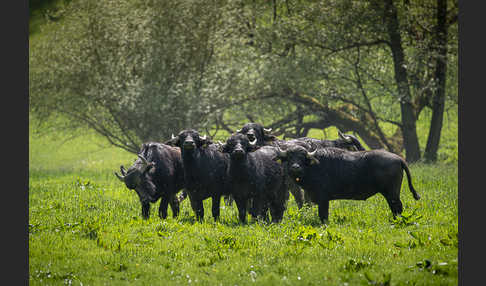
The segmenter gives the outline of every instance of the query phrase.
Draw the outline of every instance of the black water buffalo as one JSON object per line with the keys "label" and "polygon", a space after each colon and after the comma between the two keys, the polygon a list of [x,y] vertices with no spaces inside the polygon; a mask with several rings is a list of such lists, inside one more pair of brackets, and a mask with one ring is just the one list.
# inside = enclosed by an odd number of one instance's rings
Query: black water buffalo
{"label": "black water buffalo", "polygon": [[[270,133],[272,129],[270,128],[264,128],[260,123],[247,123],[240,129],[235,132],[247,135],[250,141],[257,139],[257,146],[276,146],[284,148],[290,144],[299,145],[306,148],[308,151],[318,148],[335,147],[345,149],[352,151],[359,150],[365,150],[359,140],[355,136],[342,133],[338,130],[339,139],[333,140],[322,140],[306,137],[297,138],[288,140],[281,140]],[[304,202],[310,203],[308,196],[303,192],[300,189],[292,180],[286,180],[288,187],[294,198],[299,209],[303,206]]]}
{"label": "black water buffalo", "polygon": [[220,213],[220,204],[221,196],[229,194],[229,190],[227,187],[227,173],[229,162],[229,155],[221,153],[220,145],[212,142],[204,136],[202,138],[197,131],[192,129],[180,131],[179,135],[167,141],[166,144],[173,145],[180,147],[181,149],[185,181],[186,185],[185,189],[190,200],[191,206],[196,216],[197,220],[202,221],[204,217],[204,213],[203,200],[212,197],[212,214],[215,221],[218,220]]}
{"label": "black water buffalo", "polygon": [[247,211],[248,201],[252,199],[252,206],[250,212],[253,216],[258,217],[266,218],[267,206],[271,212],[272,222],[277,223],[282,220],[288,198],[288,192],[285,183],[285,176],[282,166],[275,161],[278,151],[275,147],[265,146],[259,148],[256,144],[256,139],[250,141],[246,135],[236,133],[232,135],[222,147],[223,152],[230,154],[230,161],[228,173],[228,180],[232,195],[236,203],[238,209],[240,222],[245,223]]}
{"label": "black water buffalo", "polygon": [[[256,140],[256,146],[273,146],[275,147],[285,143],[285,140],[280,140],[274,135],[270,134],[271,128],[267,129],[258,123],[246,123],[242,128],[236,131],[236,133],[243,134],[247,136],[250,141]],[[303,206],[304,200],[304,194],[296,184],[291,180],[286,180],[287,187],[290,192],[293,195],[299,209]]]}
{"label": "black water buffalo", "polygon": [[312,201],[318,205],[319,217],[324,224],[328,219],[329,205],[330,200],[342,199],[365,200],[377,193],[383,194],[394,216],[402,213],[402,203],[400,199],[400,192],[404,169],[407,175],[409,188],[414,197],[417,201],[420,197],[412,186],[411,176],[407,164],[400,156],[384,150],[373,150],[352,152],[334,147],[317,149],[311,152],[301,146],[291,145],[285,150],[279,150],[278,158],[286,165],[286,169],[290,177],[309,194]]}
{"label": "black water buffalo", "polygon": [[154,203],[161,197],[159,209],[159,217],[166,219],[168,204],[170,204],[174,218],[179,214],[179,201],[176,195],[178,191],[184,187],[184,175],[180,149],[163,144],[154,142],[143,143],[138,155],[138,158],[131,167],[127,170],[120,166],[121,175],[115,172],[115,175],[125,184],[127,188],[135,190],[140,200],[142,208],[142,217],[145,219],[149,218],[150,212],[150,203]]}
{"label": "black water buffalo", "polygon": [[[301,145],[307,148],[309,150],[314,150],[318,148],[336,147],[337,148],[353,151],[364,151],[365,149],[360,142],[354,135],[348,134],[344,134],[338,131],[339,138],[335,140],[322,140],[313,138],[305,137],[298,138],[289,140],[284,143],[287,143]],[[306,145],[302,145],[302,143],[308,144]]]}
{"label": "black water buffalo", "polygon": [[257,146],[272,145],[276,140],[277,142],[278,138],[270,133],[272,129],[271,128],[265,129],[262,124],[256,123],[247,123],[240,129],[236,130],[236,133],[247,135],[248,139],[252,142],[255,138],[257,141]]}
{"label": "black water buffalo", "polygon": [[334,147],[354,151],[361,151],[365,150],[359,140],[354,136],[350,134],[344,134],[338,131],[339,138],[335,140],[323,140],[307,137],[303,137],[287,140],[281,140],[270,133],[272,129],[270,128],[264,128],[260,123],[247,123],[240,129],[235,132],[247,135],[250,141],[256,139],[259,146],[269,145],[272,146],[278,146],[290,143],[300,145],[311,150],[318,148]]}

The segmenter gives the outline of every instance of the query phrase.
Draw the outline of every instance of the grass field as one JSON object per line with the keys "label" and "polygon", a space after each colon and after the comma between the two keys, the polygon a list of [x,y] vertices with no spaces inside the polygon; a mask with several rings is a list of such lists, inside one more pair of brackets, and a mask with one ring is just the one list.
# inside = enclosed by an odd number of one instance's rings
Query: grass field
{"label": "grass field", "polygon": [[458,255],[458,187],[457,163],[441,163],[433,165],[417,164],[411,165],[413,184],[422,198],[418,201],[414,201],[404,178],[401,196],[405,208],[404,216],[394,221],[383,197],[377,195],[365,201],[330,201],[330,222],[328,226],[320,225],[315,206],[298,210],[292,195],[282,223],[266,225],[254,222],[242,226],[238,223],[236,206],[221,206],[221,222],[214,223],[209,210],[212,201],[205,200],[206,216],[203,223],[196,222],[188,200],[183,201],[181,215],[175,219],[171,217],[162,221],[157,215],[158,204],[152,205],[150,220],[141,220],[139,201],[135,192],[127,189],[112,173],[122,164],[128,167],[136,157],[132,154],[108,145],[102,138],[88,131],[71,140],[63,133],[53,133],[44,137],[34,137],[31,126],[29,150],[29,285],[285,285],[458,285],[457,259]]}

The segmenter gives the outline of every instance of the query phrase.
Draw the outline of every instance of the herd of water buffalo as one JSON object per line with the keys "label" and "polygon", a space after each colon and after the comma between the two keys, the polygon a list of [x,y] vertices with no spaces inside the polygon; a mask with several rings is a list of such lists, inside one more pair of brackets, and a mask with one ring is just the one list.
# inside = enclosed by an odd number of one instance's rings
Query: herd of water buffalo
{"label": "herd of water buffalo", "polygon": [[409,189],[417,201],[420,197],[412,186],[410,171],[404,159],[397,155],[384,150],[365,150],[357,138],[353,136],[339,133],[339,140],[320,140],[306,137],[289,140],[280,140],[270,133],[272,129],[265,129],[261,124],[247,123],[233,134],[224,142],[213,142],[206,136],[202,136],[195,130],[184,130],[164,143],[148,142],[143,144],[133,165],[127,169],[120,167],[121,174],[114,173],[129,189],[135,190],[140,199],[143,219],[150,216],[150,203],[155,203],[160,197],[159,217],[167,218],[167,209],[170,204],[174,218],[178,215],[180,202],[188,197],[196,218],[201,221],[204,217],[203,201],[208,198],[212,198],[212,214],[215,221],[219,218],[221,197],[230,198],[236,203],[240,222],[245,223],[248,212],[253,218],[269,220],[268,213],[270,213],[271,221],[277,223],[282,220],[289,196],[290,191],[300,209],[304,203],[314,203],[318,205],[319,218],[324,223],[328,221],[329,200],[344,199],[364,200],[379,192],[384,196],[394,216],[401,214],[403,208],[400,198],[400,192],[404,169],[407,176]]}

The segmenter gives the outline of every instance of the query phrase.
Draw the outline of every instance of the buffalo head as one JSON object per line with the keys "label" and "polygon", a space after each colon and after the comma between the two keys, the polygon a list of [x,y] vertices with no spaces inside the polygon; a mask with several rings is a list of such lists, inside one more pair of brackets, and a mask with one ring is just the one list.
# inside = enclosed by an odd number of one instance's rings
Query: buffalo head
{"label": "buffalo head", "polygon": [[255,123],[246,123],[242,128],[237,130],[236,133],[238,133],[246,135],[250,141],[254,141],[256,138],[257,142],[257,145],[261,146],[265,145],[265,142],[268,141],[274,140],[277,138],[269,133],[273,130],[270,128],[264,128],[261,124]]}
{"label": "buffalo head", "polygon": [[165,144],[179,147],[183,150],[189,152],[193,151],[196,148],[200,148],[212,143],[205,134],[202,138],[196,130],[183,130],[176,136],[172,135],[170,140],[166,141]]}
{"label": "buffalo head", "polygon": [[226,143],[222,145],[222,151],[225,153],[229,153],[232,159],[240,159],[244,157],[246,153],[251,152],[257,149],[257,139],[250,140],[247,136],[242,134],[236,133],[231,136],[231,137],[227,139]]}
{"label": "buffalo head", "polygon": [[349,134],[344,134],[338,130],[338,136],[348,144],[346,149],[350,150],[351,151],[361,151],[365,150],[358,139],[354,136]]}
{"label": "buffalo head", "polygon": [[278,154],[276,160],[282,161],[285,165],[288,172],[290,176],[298,180],[303,174],[306,167],[314,164],[318,164],[319,160],[315,157],[317,150],[310,152],[305,148],[301,146],[292,144],[293,145],[288,146],[286,150],[282,150],[279,146],[278,149]]}

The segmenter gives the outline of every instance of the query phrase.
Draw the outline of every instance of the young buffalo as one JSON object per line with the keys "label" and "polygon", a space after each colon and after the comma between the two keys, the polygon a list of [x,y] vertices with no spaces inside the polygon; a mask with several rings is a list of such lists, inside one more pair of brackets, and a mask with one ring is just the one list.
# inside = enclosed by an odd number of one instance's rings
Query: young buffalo
{"label": "young buffalo", "polygon": [[365,200],[377,193],[381,193],[387,201],[393,215],[401,214],[403,208],[400,199],[400,192],[404,169],[407,175],[409,188],[417,201],[420,197],[413,187],[409,170],[405,161],[398,155],[382,150],[357,151],[353,152],[331,147],[319,149],[311,152],[301,146],[291,145],[286,151],[279,150],[278,158],[283,162],[290,177],[309,194],[311,201],[317,204],[320,219],[324,224],[328,219],[329,201],[339,199]]}
{"label": "young buffalo", "polygon": [[220,213],[220,204],[221,196],[229,193],[227,186],[227,170],[229,162],[229,156],[223,153],[219,150],[220,146],[211,142],[206,136],[201,137],[197,131],[192,130],[184,130],[179,133],[177,137],[173,136],[172,139],[165,143],[177,146],[181,148],[184,173],[187,194],[190,200],[191,206],[196,216],[197,220],[202,221],[204,217],[204,213],[203,200],[212,197],[212,214],[215,221],[218,220]]}
{"label": "young buffalo", "polygon": [[176,196],[177,192],[184,187],[184,182],[182,162],[180,151],[178,148],[173,147],[159,143],[150,142],[143,144],[141,149],[138,154],[139,157],[129,169],[125,170],[123,166],[120,167],[121,175],[115,172],[115,174],[120,181],[124,182],[127,188],[135,190],[140,200],[142,208],[142,218],[149,219],[150,203],[154,203],[160,198],[159,216],[164,219],[167,217],[167,213],[168,203],[171,207],[174,218],[179,214],[179,201]]}
{"label": "young buffalo", "polygon": [[223,153],[230,153],[230,162],[228,174],[231,193],[236,203],[239,213],[239,218],[240,222],[245,223],[246,219],[248,200],[252,200],[252,209],[250,210],[253,216],[266,218],[266,210],[268,205],[272,218],[272,222],[279,223],[282,219],[288,197],[288,193],[285,184],[285,175],[281,166],[275,160],[278,150],[274,147],[267,146],[261,147],[255,151],[256,145],[256,139],[250,141],[247,136],[240,134],[233,134],[222,147]]}

